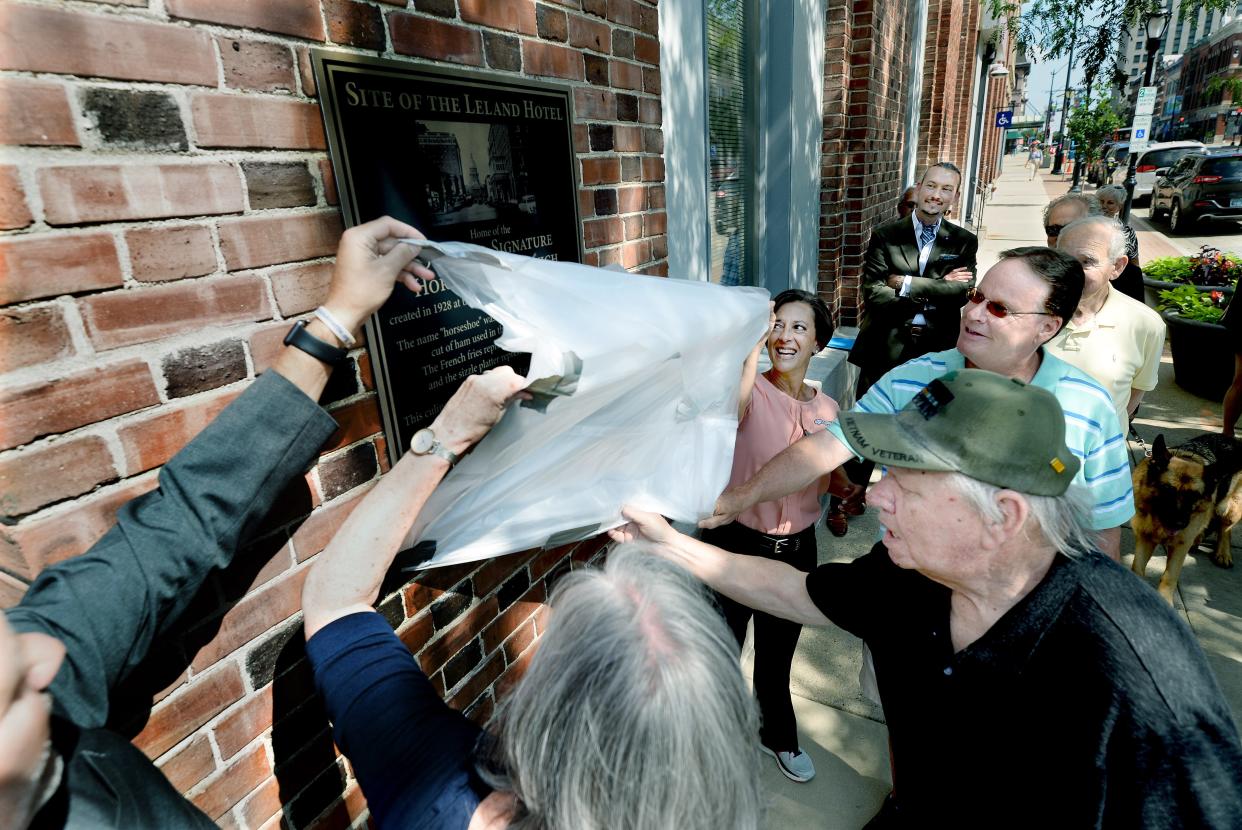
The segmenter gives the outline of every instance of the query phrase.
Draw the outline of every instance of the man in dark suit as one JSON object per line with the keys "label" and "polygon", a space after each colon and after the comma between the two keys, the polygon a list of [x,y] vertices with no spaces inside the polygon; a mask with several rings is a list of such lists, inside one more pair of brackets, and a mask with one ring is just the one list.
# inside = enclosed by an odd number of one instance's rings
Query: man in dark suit
{"label": "man in dark suit", "polygon": [[[962,176],[956,165],[942,161],[927,168],[915,189],[913,214],[873,229],[865,260],[862,281],[864,310],[859,333],[848,360],[860,368],[857,394],[860,398],[874,381],[896,366],[927,353],[954,348],[959,331],[960,312],[976,273],[977,236],[944,220],[944,215],[956,201]],[[843,507],[835,498],[825,524],[836,537],[847,533],[846,515],[861,515],[862,505],[856,502]],[[874,465],[868,461],[846,465],[850,479],[865,487]]]}

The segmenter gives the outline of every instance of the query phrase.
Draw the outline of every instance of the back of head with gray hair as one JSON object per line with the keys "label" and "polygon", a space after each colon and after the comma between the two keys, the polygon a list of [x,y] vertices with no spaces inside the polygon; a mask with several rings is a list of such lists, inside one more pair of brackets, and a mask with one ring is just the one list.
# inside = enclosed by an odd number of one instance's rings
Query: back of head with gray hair
{"label": "back of head with gray hair", "polygon": [[1076,220],[1065,226],[1058,238],[1058,249],[1070,231],[1080,231],[1095,228],[1105,228],[1109,233],[1109,239],[1107,252],[1110,263],[1126,255],[1126,247],[1127,241],[1122,225],[1116,218],[1102,215],[1089,215]]}
{"label": "back of head with gray hair", "polygon": [[490,726],[496,740],[479,773],[493,789],[513,792],[521,802],[510,828],[549,830],[644,830],[648,828],[754,828],[761,822],[761,803],[757,710],[739,669],[734,639],[700,583],[675,564],[624,545],[610,553],[605,568],[575,571],[561,578],[551,600],[551,620],[524,677],[501,704]]}
{"label": "back of head with gray hair", "polygon": [[[1077,556],[1099,549],[1097,534],[1089,527],[1090,501],[1086,489],[1072,484],[1064,495],[1058,496],[1038,496],[1022,493],[1030,508],[1026,530],[1031,542],[1044,544],[1068,556]],[[1002,488],[972,479],[961,473],[951,473],[950,482],[987,523],[998,524],[1004,520],[995,498]]]}
{"label": "back of head with gray hair", "polygon": [[1061,205],[1069,203],[1079,204],[1083,210],[1083,215],[1088,216],[1101,215],[1103,211],[1098,200],[1095,195],[1082,193],[1066,193],[1050,202],[1045,208],[1043,214],[1043,223],[1047,225],[1049,216],[1054,209]]}
{"label": "back of head with gray hair", "polygon": [[1124,186],[1114,184],[1110,184],[1097,189],[1093,195],[1098,199],[1107,194],[1111,194],[1116,200],[1124,204],[1126,193]]}

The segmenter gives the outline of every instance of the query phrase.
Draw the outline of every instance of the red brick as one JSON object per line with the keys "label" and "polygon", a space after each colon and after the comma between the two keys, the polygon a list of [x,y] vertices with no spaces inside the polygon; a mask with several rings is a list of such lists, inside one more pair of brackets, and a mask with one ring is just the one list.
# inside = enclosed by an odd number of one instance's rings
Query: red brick
{"label": "red brick", "polygon": [[434,631],[433,621],[429,613],[402,627],[396,632],[403,643],[412,654],[417,654],[430,639]]}
{"label": "red brick", "polygon": [[613,22],[628,27],[637,28],[639,20],[637,5],[633,0],[608,0],[608,19]]}
{"label": "red brick", "polygon": [[343,231],[340,215],[335,209],[305,213],[270,217],[262,215],[220,221],[218,226],[221,248],[228,270],[235,270],[328,256],[334,253]]}
{"label": "red brick", "polygon": [[467,678],[459,685],[455,694],[445,702],[459,711],[463,710],[476,700],[500,675],[505,668],[503,654],[497,653],[483,663],[474,674]]}
{"label": "red brick", "polygon": [[326,36],[318,2],[307,0],[264,0],[258,3],[251,0],[166,0],[165,7],[170,16],[291,35],[321,42]]}
{"label": "red brick", "polygon": [[167,698],[155,707],[142,731],[134,739],[134,744],[150,758],[157,758],[244,695],[244,689],[239,668],[235,663],[229,663],[196,677],[183,689]]}
{"label": "red brick", "polygon": [[23,78],[0,78],[0,144],[11,145],[81,146],[77,135],[65,85],[59,83]]}
{"label": "red brick", "polygon": [[9,304],[42,297],[115,287],[124,284],[113,237],[109,234],[73,232],[58,234],[27,235],[0,240],[0,303]]}
{"label": "red brick", "polygon": [[659,42],[654,38],[641,35],[635,35],[635,44],[634,57],[639,61],[653,65],[658,65],[660,61],[660,53]]}
{"label": "red brick", "polygon": [[105,293],[78,300],[89,337],[97,349],[103,350],[157,340],[177,334],[212,326],[269,319],[272,315],[263,281],[258,276],[237,275],[210,280],[186,282]]}
{"label": "red brick", "polygon": [[11,165],[0,165],[0,230],[7,230],[23,228],[31,224],[33,218],[27,203],[24,189],[21,183],[18,167]]}
{"label": "red brick", "polygon": [[312,103],[282,99],[219,93],[203,93],[193,96],[191,106],[197,146],[206,147],[297,149],[326,149],[326,144],[319,107]]}
{"label": "red brick", "polygon": [[[286,620],[300,610],[301,587],[308,569],[303,569],[280,578],[256,593],[251,594],[228,610],[219,624],[219,630],[211,641],[198,650],[191,665],[194,671],[203,671],[274,626]],[[214,621],[207,625],[215,626]]]}
{"label": "red brick", "polygon": [[27,366],[50,362],[75,353],[60,307],[54,304],[17,309],[0,310],[0,373]]}
{"label": "red brick", "polygon": [[100,484],[114,480],[118,477],[111,455],[103,439],[96,435],[57,442],[35,450],[7,454],[0,462],[0,511],[7,519],[30,513],[49,504],[86,493]]}
{"label": "red brick", "polygon": [[581,161],[582,168],[581,185],[590,185],[619,182],[620,173],[620,159],[614,156],[599,158],[587,158]]}
{"label": "red brick", "polygon": [[215,724],[213,729],[222,759],[227,761],[271,727],[273,722],[273,686],[269,683],[256,693],[243,701],[220,718]]}
{"label": "red brick", "polygon": [[610,82],[613,87],[632,90],[639,90],[642,86],[642,69],[636,64],[614,60],[610,64]]}
{"label": "red brick", "polygon": [[644,234],[648,236],[660,235],[666,233],[667,229],[667,214],[662,211],[649,213],[644,216]]}
{"label": "red brick", "polygon": [[643,5],[637,7],[638,15],[638,28],[647,34],[653,36],[657,35],[659,30],[657,9]]}
{"label": "red brick", "polygon": [[635,242],[625,243],[622,247],[621,263],[627,269],[633,269],[651,260],[651,241],[645,239]]}
{"label": "red brick", "polygon": [[496,618],[483,632],[484,653],[489,654],[497,648],[526,621],[540,611],[546,598],[546,590],[542,582],[533,586],[517,601]]}
{"label": "red brick", "polygon": [[269,275],[278,307],[282,315],[286,317],[313,310],[326,300],[334,268],[333,264],[321,262],[302,265],[297,265],[274,269]]}
{"label": "red brick", "polygon": [[321,454],[334,451],[379,433],[382,429],[377,398],[367,398],[337,409],[331,413],[338,425],[338,429],[321,450]]}
{"label": "red brick", "polygon": [[307,47],[297,47],[296,50],[299,79],[303,95],[316,98],[317,92],[310,52]]}
{"label": "red brick", "polygon": [[[145,22],[105,15],[87,15],[76,9],[14,4],[5,4],[3,25],[0,29],[0,68],[96,77],[215,86],[217,82],[216,58],[210,38],[206,33],[180,26]],[[202,0],[215,5],[217,0]]]}
{"label": "red brick", "polygon": [[590,190],[579,190],[578,194],[579,212],[579,219],[585,219],[594,215],[594,193]]}
{"label": "red brick", "polygon": [[498,612],[498,604],[495,596],[483,601],[455,620],[449,628],[423,649],[419,657],[419,663],[425,673],[430,674],[437,671],[481,632],[495,617]]}
{"label": "red brick", "polygon": [[203,788],[191,797],[192,803],[214,820],[218,819],[256,788],[256,782],[262,782],[272,775],[272,768],[264,746],[260,743],[227,765],[222,771],[207,781]]}
{"label": "red brick", "polygon": [[616,120],[617,116],[616,103],[614,93],[584,87],[574,88],[574,118],[581,121],[599,120],[608,121]]}
{"label": "red brick", "polygon": [[642,235],[643,216],[638,214],[624,217],[624,240],[632,240],[638,238]]}
{"label": "red brick", "polygon": [[479,31],[429,18],[394,12],[388,16],[390,37],[395,53],[476,66],[483,65],[482,37]]}
{"label": "red brick", "polygon": [[640,127],[628,125],[616,125],[613,130],[614,142],[614,151],[622,153],[640,152],[642,139]]}
{"label": "red brick", "polygon": [[80,372],[57,379],[51,379],[24,386],[0,390],[0,449],[18,446],[43,435],[59,433],[160,403],[149,368],[142,360],[131,360]]}
{"label": "red brick", "polygon": [[320,175],[323,183],[323,190],[325,202],[330,205],[337,205],[339,201],[334,173],[332,168],[331,163],[328,159],[320,159],[319,164]]}
{"label": "red brick", "polygon": [[382,51],[385,47],[385,33],[382,12],[375,6],[351,0],[323,0],[324,15],[328,22],[329,40],[333,43],[350,45],[366,49]]}
{"label": "red brick", "polygon": [[0,528],[0,566],[26,578],[32,578],[45,567],[84,552],[107,532],[115,522],[116,512],[122,505],[157,486],[157,476],[151,475],[125,483],[118,487],[75,503],[70,510],[53,510],[45,517],[26,521],[15,527]]}
{"label": "red brick", "polygon": [[161,408],[154,416],[126,423],[116,431],[124,452],[127,476],[131,476],[164,464],[214,419],[222,409],[240,395],[240,390],[231,389],[192,398],[188,403],[177,408]]}
{"label": "red brick", "polygon": [[639,186],[618,188],[618,212],[623,214],[647,210],[647,197],[646,188]]}
{"label": "red brick", "polygon": [[296,88],[293,54],[288,46],[284,44],[250,40],[241,37],[217,36],[216,41],[221,56],[225,86],[230,88],[270,92],[295,92]]}
{"label": "red brick", "polygon": [[532,0],[505,0],[501,3],[494,0],[458,0],[462,21],[481,24],[509,32],[531,35],[537,34],[535,8]]}
{"label": "red brick", "polygon": [[28,587],[27,583],[21,581],[5,573],[0,572],[0,609],[5,609],[13,607],[21,601]]}
{"label": "red brick", "polygon": [[662,182],[665,177],[665,167],[664,160],[659,157],[644,157],[642,160],[642,172],[643,180],[649,182]]}
{"label": "red brick", "polygon": [[583,48],[608,54],[611,50],[611,29],[607,24],[581,16],[571,14],[568,21],[569,25],[569,39],[570,45],[576,48]]}
{"label": "red brick", "polygon": [[643,91],[649,94],[654,94],[659,95],[662,91],[662,86],[661,75],[659,69],[653,68],[644,68],[643,72],[644,82]]}
{"label": "red brick", "polygon": [[299,564],[323,550],[345,520],[357,505],[359,500],[366,491],[350,494],[315,510],[295,532],[292,539],[296,558]]}
{"label": "red brick", "polygon": [[511,665],[519,659],[535,641],[537,637],[533,621],[520,626],[504,643],[504,650],[507,663]]}
{"label": "red brick", "polygon": [[205,735],[197,735],[186,746],[161,761],[158,766],[176,790],[183,792],[188,791],[216,770],[216,766],[210,742]]}
{"label": "red brick", "polygon": [[241,179],[235,166],[227,163],[201,164],[149,164],[60,166],[40,169],[36,176],[42,195],[46,219],[49,224],[60,225],[240,212],[244,207]]}
{"label": "red brick", "polygon": [[662,118],[660,100],[653,98],[642,98],[639,103],[640,105],[640,115],[639,120],[645,124],[660,124]]}
{"label": "red brick", "polygon": [[590,220],[583,223],[584,237],[584,244],[588,249],[621,242],[623,237],[623,225],[621,219],[614,217]]}
{"label": "red brick", "polygon": [[650,209],[662,209],[666,207],[665,192],[664,185],[648,186],[649,202]]}
{"label": "red brick", "polygon": [[283,349],[283,340],[292,325],[290,321],[280,321],[257,331],[252,334],[249,341],[249,346],[254,372],[258,375],[270,368],[279,356]]}
{"label": "red brick", "polygon": [[[237,809],[219,818],[218,823],[222,830],[248,830],[262,826],[266,827],[265,822],[269,819],[276,819],[275,826],[279,827],[280,812],[283,804],[280,793],[281,787],[277,778],[273,776],[267,779],[250,794],[241,801]],[[233,818],[240,813],[240,820]]]}
{"label": "red brick", "polygon": [[217,262],[210,230],[202,225],[139,227],[126,231],[125,240],[129,251],[133,278],[142,281],[166,281],[209,274],[216,270]]}
{"label": "red brick", "polygon": [[584,80],[584,65],[582,55],[579,51],[563,46],[532,40],[522,40],[523,69],[525,73],[533,75],[551,76],[573,80]]}

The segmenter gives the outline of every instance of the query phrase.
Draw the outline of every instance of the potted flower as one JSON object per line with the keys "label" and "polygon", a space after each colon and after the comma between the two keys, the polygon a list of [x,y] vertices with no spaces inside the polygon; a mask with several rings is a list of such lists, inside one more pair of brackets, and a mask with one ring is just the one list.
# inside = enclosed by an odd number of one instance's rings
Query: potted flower
{"label": "potted flower", "polygon": [[1159,307],[1168,329],[1176,383],[1186,390],[1212,400],[1221,400],[1232,381],[1234,364],[1233,353],[1225,327],[1221,321],[1230,298],[1222,288],[1200,291],[1198,286],[1183,285],[1176,288],[1160,292]]}
{"label": "potted flower", "polygon": [[1227,297],[1233,294],[1235,285],[1242,272],[1242,256],[1224,253],[1209,246],[1203,246],[1196,256],[1160,257],[1145,263],[1142,270],[1146,301],[1149,306],[1159,309],[1161,292],[1189,285],[1202,292],[1220,291]]}

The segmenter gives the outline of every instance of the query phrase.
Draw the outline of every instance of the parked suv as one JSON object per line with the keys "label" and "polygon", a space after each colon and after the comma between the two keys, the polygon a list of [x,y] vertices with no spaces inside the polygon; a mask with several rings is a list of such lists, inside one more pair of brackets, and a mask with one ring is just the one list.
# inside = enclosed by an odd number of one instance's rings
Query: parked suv
{"label": "parked suv", "polygon": [[[1197,141],[1178,141],[1150,144],[1137,154],[1136,177],[1137,181],[1133,195],[1133,202],[1138,203],[1140,199],[1148,197],[1152,194],[1158,169],[1172,167],[1177,160],[1189,154],[1204,152],[1204,145]],[[1123,165],[1114,177],[1114,183],[1124,183],[1127,168]]]}
{"label": "parked suv", "polygon": [[1114,172],[1119,166],[1124,167],[1128,154],[1128,142],[1108,142],[1103,145],[1099,158],[1092,165],[1088,172],[1088,182],[1101,186],[1110,183]]}
{"label": "parked suv", "polygon": [[1196,153],[1181,157],[1157,179],[1152,195],[1151,216],[1153,220],[1168,219],[1170,231],[1176,233],[1186,231],[1194,224],[1200,221],[1242,219],[1242,149],[1227,153]]}

